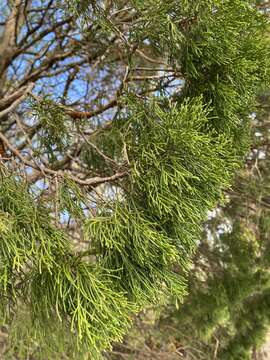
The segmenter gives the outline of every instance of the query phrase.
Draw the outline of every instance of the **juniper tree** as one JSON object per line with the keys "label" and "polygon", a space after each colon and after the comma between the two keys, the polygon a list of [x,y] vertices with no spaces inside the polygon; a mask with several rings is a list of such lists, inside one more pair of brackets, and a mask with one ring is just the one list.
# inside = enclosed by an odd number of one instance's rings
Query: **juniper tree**
{"label": "juniper tree", "polygon": [[[241,359],[258,359],[260,349],[266,338],[270,326],[269,307],[270,296],[269,289],[269,208],[269,92],[265,91],[258,99],[260,106],[252,118],[252,145],[244,166],[237,174],[231,190],[227,192],[227,205],[217,207],[205,225],[196,254],[193,260],[193,268],[189,275],[188,295],[184,298],[184,302],[176,309],[173,301],[170,306],[163,308],[152,317],[158,319],[154,325],[147,325],[147,318],[142,318],[126,340],[126,345],[116,347],[118,353],[129,354],[131,359],[152,358],[154,353],[155,357],[175,359],[179,357],[176,351],[185,359],[224,359],[228,360]],[[144,327],[143,338],[138,331],[139,327]],[[145,346],[151,338],[151,351]],[[109,359],[116,359],[113,351]]]}
{"label": "juniper tree", "polygon": [[[24,358],[29,352],[42,359],[59,357],[63,351],[74,358],[88,354],[91,359],[96,358],[115,341],[120,341],[136,313],[148,305],[164,303],[169,295],[181,300],[187,292],[186,281],[203,223],[211,209],[224,200],[224,191],[229,188],[236,170],[240,168],[249,145],[250,114],[255,108],[255,96],[260,88],[269,82],[269,50],[267,14],[257,2],[238,0],[232,1],[206,0],[202,1],[148,0],[78,2],[13,0],[2,3],[0,57],[0,106],[2,154],[0,191],[1,263],[0,274],[2,324],[8,327],[16,354]],[[18,335],[24,346],[14,340]]]}

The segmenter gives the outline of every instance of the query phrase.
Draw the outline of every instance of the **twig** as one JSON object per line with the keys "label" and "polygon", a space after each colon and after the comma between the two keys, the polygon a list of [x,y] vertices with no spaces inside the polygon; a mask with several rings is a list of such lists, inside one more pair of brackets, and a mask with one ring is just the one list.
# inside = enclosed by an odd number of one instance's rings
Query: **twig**
{"label": "twig", "polygon": [[0,112],[0,119],[15,109],[27,96],[30,93],[34,86],[34,83],[30,83],[26,88],[23,94],[7,108]]}
{"label": "twig", "polygon": [[216,337],[216,344],[214,352],[214,360],[218,357],[217,356],[219,345],[219,341]]}
{"label": "twig", "polygon": [[28,92],[29,90],[28,88],[30,84],[28,86],[24,86],[20,88],[11,94],[7,96],[0,100],[0,109],[3,110],[7,107],[11,105],[12,103],[25,94],[25,92]]}
{"label": "twig", "polygon": [[118,172],[113,175],[105,177],[95,177],[87,179],[81,179],[70,174],[62,172],[61,170],[57,171],[53,170],[44,166],[39,167],[35,164],[34,164],[23,156],[9,141],[0,131],[0,138],[11,152],[26,165],[39,171],[41,171],[50,175],[57,176],[64,178],[68,177],[70,179],[83,186],[87,186],[92,187],[103,183],[117,180],[127,176],[129,171]]}
{"label": "twig", "polygon": [[113,164],[114,165],[119,166],[119,164],[117,162],[106,155],[93,143],[87,139],[85,135],[84,136],[83,132],[80,132],[86,143],[94,149],[106,162],[109,162]]}

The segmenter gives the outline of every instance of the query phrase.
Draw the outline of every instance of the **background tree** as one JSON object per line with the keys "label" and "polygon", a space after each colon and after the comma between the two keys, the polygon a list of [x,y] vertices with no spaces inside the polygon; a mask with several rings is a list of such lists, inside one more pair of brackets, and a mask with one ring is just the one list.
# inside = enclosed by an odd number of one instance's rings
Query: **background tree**
{"label": "background tree", "polygon": [[[201,226],[209,211],[224,199],[224,190],[228,188],[248,149],[250,126],[250,113],[254,110],[256,93],[269,79],[269,62],[268,21],[261,5],[250,1],[222,1],[216,0],[192,1],[95,1],[90,3],[76,2],[13,0],[1,4],[0,35],[0,111],[2,152],[0,198],[1,257],[0,279],[3,326],[7,326],[18,357],[30,352],[40,358],[56,358],[65,349],[66,356],[77,358],[81,355],[95,358],[114,341],[120,340],[130,325],[133,315],[146,306],[165,302],[170,294],[180,299],[187,293],[185,281],[201,231]],[[14,341],[19,331],[23,346]]]}

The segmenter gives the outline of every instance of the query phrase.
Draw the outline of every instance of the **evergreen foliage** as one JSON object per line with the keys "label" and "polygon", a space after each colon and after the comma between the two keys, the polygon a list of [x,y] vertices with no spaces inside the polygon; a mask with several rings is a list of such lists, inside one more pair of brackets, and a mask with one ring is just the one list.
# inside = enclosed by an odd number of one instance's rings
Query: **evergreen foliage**
{"label": "evergreen foliage", "polygon": [[[253,121],[252,133],[253,137],[252,149],[246,160],[244,169],[238,172],[231,190],[227,194],[228,200],[226,205],[217,208],[215,214],[206,222],[204,234],[201,238],[197,253],[194,258],[193,268],[189,275],[188,295],[184,299],[183,304],[176,309],[173,301],[170,307],[164,307],[155,327],[148,326],[148,333],[146,332],[142,340],[133,329],[140,345],[134,345],[134,340],[131,335],[127,343],[132,351],[131,359],[135,358],[141,359],[140,350],[144,347],[143,342],[147,342],[147,336],[151,334],[156,356],[167,356],[159,348],[168,342],[174,351],[177,347],[184,359],[222,359],[226,360],[245,359],[250,360],[255,358],[264,342],[269,330],[269,305],[270,297],[269,288],[270,284],[269,269],[269,124],[269,95],[267,91],[259,100],[261,104]],[[121,351],[125,354],[125,346]],[[112,352],[111,358],[115,359]]]}
{"label": "evergreen foliage", "polygon": [[48,98],[45,98],[40,101],[32,100],[30,104],[33,116],[37,117],[40,128],[41,128],[39,140],[39,144],[37,146],[36,153],[41,152],[45,149],[50,162],[57,160],[57,153],[60,154],[66,151],[68,147],[69,131],[68,122],[66,118],[64,110],[60,107],[56,105],[53,101]]}
{"label": "evergreen foliage", "polygon": [[[86,97],[94,100],[92,109],[71,98],[64,100],[66,90],[81,65],[71,66],[62,99],[58,94],[51,94],[49,79],[38,93],[38,85],[29,97],[28,110],[22,103],[23,126],[15,116],[16,135],[12,137],[14,122],[3,127],[2,140],[8,148],[9,160],[1,162],[0,204],[1,301],[4,325],[9,325],[11,339],[16,337],[21,326],[27,340],[35,338],[40,344],[37,350],[41,359],[62,356],[64,343],[47,346],[53,334],[73,340],[69,356],[96,359],[115,341],[120,341],[130,325],[133,315],[148,305],[165,303],[171,293],[178,300],[190,293],[184,313],[189,320],[189,307],[196,310],[197,298],[202,300],[195,321],[204,323],[197,329],[209,338],[220,324],[234,317],[233,331],[238,328],[236,312],[254,309],[256,299],[247,300],[247,294],[259,284],[263,309],[268,305],[267,271],[257,267],[257,246],[251,231],[244,231],[241,225],[234,227],[230,235],[224,234],[213,252],[226,265],[221,278],[213,276],[209,281],[210,293],[192,278],[187,290],[186,280],[207,213],[224,201],[224,191],[229,188],[236,170],[240,168],[249,145],[250,114],[255,108],[255,97],[260,88],[269,84],[269,58],[268,21],[252,1],[240,0],[167,1],[137,0],[112,2],[111,7],[105,1],[81,2],[69,0],[66,4],[60,3],[59,11],[50,21],[57,23],[72,14],[65,31],[73,26],[71,49],[63,53],[64,41],[55,46],[54,60],[48,58],[41,62],[41,68],[53,70],[47,77],[56,77],[57,71],[86,56],[96,62],[89,67],[94,73],[98,94]],[[143,75],[131,76],[139,61],[136,50],[150,52],[144,58],[159,63],[157,69],[150,68],[150,80],[141,69]],[[242,349],[232,350],[240,342],[232,336],[222,351],[224,358],[231,352],[242,354]],[[162,64],[173,72],[173,78],[158,76]],[[77,84],[87,86],[88,73],[84,72]],[[105,105],[103,99],[110,95],[119,84],[115,97]],[[126,63],[120,65],[114,60],[120,50]],[[29,82],[36,79],[35,63],[30,68]],[[245,337],[250,327],[244,325],[236,336]],[[205,315],[202,302],[208,310],[210,302],[214,308],[211,316]],[[23,356],[32,350],[28,349],[20,355],[21,348],[18,343],[17,356]],[[17,325],[21,315],[28,320],[23,325]],[[110,70],[119,76],[110,81]],[[74,238],[83,241],[83,245],[76,246]],[[106,44],[117,44],[113,52]],[[230,251],[233,246],[236,259],[231,258]],[[87,53],[89,46],[93,47],[94,54]],[[53,52],[53,42],[46,51]],[[64,57],[71,50],[69,62]],[[98,117],[106,110],[112,110],[102,117]],[[21,35],[28,31],[26,23]],[[62,55],[63,61],[53,65]],[[62,36],[56,32],[54,41]],[[243,272],[248,266],[253,272]],[[263,322],[259,331],[265,330]],[[26,156],[21,150],[26,148]]]}

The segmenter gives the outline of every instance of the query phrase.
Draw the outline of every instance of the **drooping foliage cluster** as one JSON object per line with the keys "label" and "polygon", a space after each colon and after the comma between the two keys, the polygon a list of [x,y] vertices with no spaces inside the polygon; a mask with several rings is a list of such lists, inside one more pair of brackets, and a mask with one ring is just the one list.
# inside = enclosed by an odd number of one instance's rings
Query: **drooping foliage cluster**
{"label": "drooping foliage cluster", "polygon": [[[260,105],[252,121],[252,145],[244,166],[237,174],[231,190],[227,192],[227,205],[218,207],[205,224],[204,231],[193,262],[192,270],[189,274],[188,294],[177,310],[173,303],[159,311],[153,325],[148,325],[143,337],[135,328],[126,342],[127,347],[119,347],[118,351],[137,359],[151,357],[151,351],[147,351],[147,343],[152,336],[152,355],[174,359],[178,359],[177,350],[184,359],[220,359],[225,360],[244,359],[251,360],[259,357],[261,348],[269,334],[270,316],[269,312],[270,296],[269,257],[270,253],[269,232],[269,114],[269,93],[266,92],[258,98]],[[147,323],[147,317],[138,325],[138,329]],[[109,358],[115,359],[113,352]]]}
{"label": "drooping foliage cluster", "polygon": [[[229,188],[236,170],[240,168],[249,145],[250,115],[255,107],[255,97],[259,89],[269,82],[269,62],[268,19],[250,0],[223,1],[219,0],[189,1],[134,1],[124,2],[59,2],[59,9],[49,21],[64,22],[68,18],[65,37],[56,31],[55,38],[46,38],[49,55],[55,41],[60,41],[53,57],[25,65],[29,74],[22,86],[30,85],[25,95],[30,101],[21,104],[20,111],[7,118],[5,113],[0,137],[7,150],[7,158],[1,162],[0,204],[1,218],[1,299],[4,324],[15,330],[21,313],[32,313],[26,336],[40,343],[41,358],[55,357],[61,346],[49,350],[46,342],[53,333],[61,334],[78,348],[75,358],[84,350],[94,359],[114,341],[118,341],[127,330],[134,314],[148,305],[165,302],[170,293],[179,300],[187,293],[186,280],[193,255],[201,235],[202,224],[207,218],[208,212],[224,201],[224,191]],[[69,92],[71,84],[84,66],[85,56],[92,66],[78,77],[75,90]],[[52,85],[48,79],[55,77],[62,67],[69,70],[68,74]],[[21,26],[21,37],[32,31],[27,22]],[[46,81],[41,82],[44,67],[49,70],[53,68]],[[80,88],[86,88],[86,101],[80,104]],[[264,281],[263,274],[256,274],[256,280]],[[3,73],[7,83],[9,74],[7,68]],[[18,54],[23,51],[18,37]],[[32,39],[36,51],[40,43]],[[20,61],[28,63],[27,53]],[[36,15],[29,15],[34,25]],[[70,38],[66,52],[61,52]],[[196,289],[195,285],[187,290],[192,293]],[[58,83],[65,80],[64,90]],[[20,9],[20,1],[13,6]],[[54,68],[53,63],[63,58]],[[30,6],[29,13],[36,14]],[[43,349],[51,351],[44,355]],[[23,21],[18,14],[19,23]]]}
{"label": "drooping foliage cluster", "polygon": [[206,348],[211,351],[219,340],[219,345],[217,355],[219,359],[251,359],[255,352],[260,349],[269,330],[269,303],[270,299],[269,286],[269,154],[269,130],[268,126],[269,112],[269,94],[260,97],[262,107],[254,121],[253,136],[254,140],[251,152],[247,159],[245,168],[240,172],[235,181],[233,191],[229,194],[230,201],[213,219],[208,222],[205,237],[200,246],[196,261],[197,273],[191,276],[189,288],[191,292],[183,308],[175,317],[185,326],[190,326],[192,317],[193,329]]}

